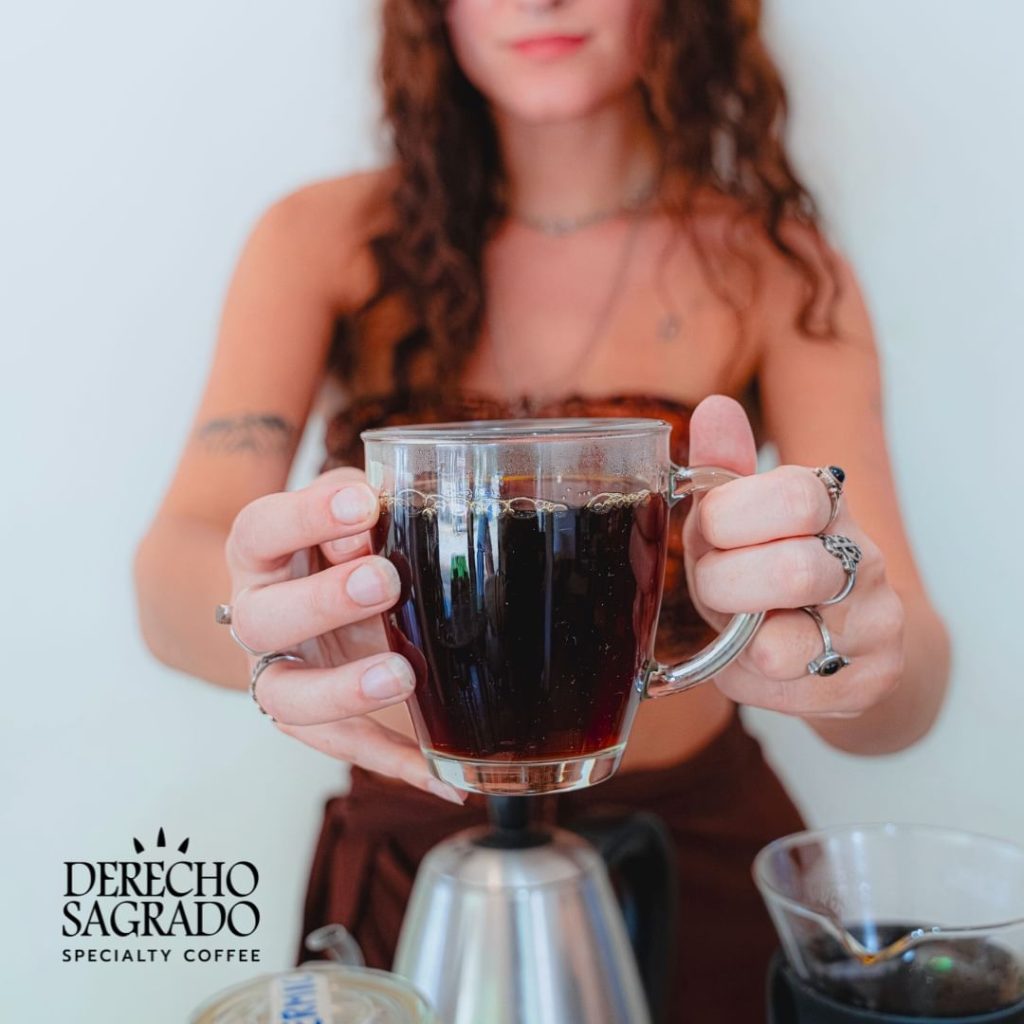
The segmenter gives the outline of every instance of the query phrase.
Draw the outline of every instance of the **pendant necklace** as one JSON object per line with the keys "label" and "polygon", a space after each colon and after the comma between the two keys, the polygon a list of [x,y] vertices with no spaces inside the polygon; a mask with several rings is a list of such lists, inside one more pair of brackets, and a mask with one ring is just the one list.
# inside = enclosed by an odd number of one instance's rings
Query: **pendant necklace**
{"label": "pendant necklace", "polygon": [[[620,204],[577,217],[549,217],[535,216],[517,211],[511,212],[514,218],[532,229],[551,237],[561,237],[625,213],[633,214],[642,210],[657,194],[661,178],[659,173],[633,191]],[[666,343],[673,342],[680,336],[683,326],[682,319],[672,303],[666,300],[659,274],[658,291],[664,310],[658,321],[656,333],[659,340]]]}
{"label": "pendant necklace", "polygon": [[[570,377],[575,377],[598,342],[604,335],[609,316],[613,310],[632,255],[642,222],[638,208],[631,210],[631,221],[624,238],[619,258],[602,302],[580,354],[573,361],[568,371],[555,378],[554,383]],[[489,342],[489,347],[500,380],[504,383],[511,379],[504,364],[501,349],[497,342],[493,316],[489,303],[485,310],[485,327]],[[510,403],[517,416],[533,416],[542,405],[549,400],[521,392],[519,397]],[[604,219],[616,215],[620,210],[606,213]],[[588,223],[597,223],[591,215]],[[549,380],[547,384],[549,389],[553,382]]]}

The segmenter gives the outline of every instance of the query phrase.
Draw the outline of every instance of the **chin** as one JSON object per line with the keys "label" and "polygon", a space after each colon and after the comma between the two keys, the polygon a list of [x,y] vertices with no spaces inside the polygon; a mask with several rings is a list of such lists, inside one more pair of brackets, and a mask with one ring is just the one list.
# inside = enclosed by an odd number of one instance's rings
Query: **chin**
{"label": "chin", "polygon": [[578,76],[572,79],[553,77],[545,81],[520,81],[511,86],[507,80],[498,88],[489,90],[491,106],[507,116],[526,123],[537,124],[564,122],[585,117],[621,98],[630,89],[628,84],[618,89],[609,89],[607,83],[602,87],[590,81],[582,81]]}

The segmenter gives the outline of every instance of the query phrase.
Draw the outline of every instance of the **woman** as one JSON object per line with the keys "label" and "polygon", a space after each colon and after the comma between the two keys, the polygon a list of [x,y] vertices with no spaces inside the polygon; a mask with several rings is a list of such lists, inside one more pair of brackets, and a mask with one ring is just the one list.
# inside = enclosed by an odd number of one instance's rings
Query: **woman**
{"label": "woman", "polygon": [[[831,745],[869,755],[901,749],[928,731],[943,698],[948,662],[946,634],[922,587],[900,519],[881,422],[878,362],[870,325],[850,269],[826,246],[812,200],[789,166],[783,145],[784,92],[758,35],[758,0],[388,0],[384,8],[383,84],[396,158],[386,169],[304,187],[267,210],[248,240],[229,290],[209,382],[172,485],[138,553],[136,569],[142,627],[151,650],[166,663],[221,685],[245,688],[255,663],[213,620],[210,609],[229,598],[235,637],[256,652],[299,648],[305,660],[262,665],[255,696],[280,730],[353,766],[351,793],[329,803],[307,898],[305,926],[342,919],[358,936],[372,965],[387,966],[418,858],[445,834],[484,817],[483,802],[433,779],[414,741],[405,701],[416,684],[408,661],[386,652],[381,619],[399,595],[397,573],[367,545],[377,505],[361,474],[360,429],[385,423],[522,415],[653,415],[673,423],[673,458],[754,473],[756,441],[774,441],[784,465],[713,491],[685,523],[676,519],[656,653],[663,661],[694,648],[705,628],[737,610],[771,610],[745,654],[711,684],[683,696],[642,705],[618,776],[548,806],[559,821],[610,807],[647,807],[666,817],[679,849],[682,944],[673,1001],[695,1020],[761,1020],[763,966],[774,941],[748,877],[750,859],[762,843],[801,826],[799,816],[735,715],[738,702],[799,716]],[[307,488],[283,492],[303,426],[320,393],[332,398],[324,473]],[[817,537],[825,531],[851,538],[863,553],[852,592],[834,604],[850,574]],[[824,652],[818,615],[849,664],[833,675],[808,671]]]}

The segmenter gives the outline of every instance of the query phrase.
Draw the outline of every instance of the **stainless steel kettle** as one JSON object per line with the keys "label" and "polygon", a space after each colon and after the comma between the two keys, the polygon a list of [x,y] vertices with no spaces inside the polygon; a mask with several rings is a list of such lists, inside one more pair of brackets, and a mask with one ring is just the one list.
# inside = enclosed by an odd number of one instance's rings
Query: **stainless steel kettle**
{"label": "stainless steel kettle", "polygon": [[393,969],[423,991],[445,1024],[654,1024],[663,1020],[675,939],[676,882],[671,842],[664,824],[654,814],[638,813],[574,821],[565,829],[530,823],[532,797],[493,797],[488,800],[491,825],[463,830],[431,849],[420,866],[401,931]]}

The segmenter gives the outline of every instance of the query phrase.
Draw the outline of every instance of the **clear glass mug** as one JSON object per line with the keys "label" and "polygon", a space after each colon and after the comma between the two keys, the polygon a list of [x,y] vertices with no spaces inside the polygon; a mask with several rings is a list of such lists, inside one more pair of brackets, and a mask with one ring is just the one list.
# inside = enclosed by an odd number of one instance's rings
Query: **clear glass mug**
{"label": "clear glass mug", "polygon": [[380,516],[372,535],[374,553],[390,558],[402,580],[402,596],[384,618],[390,647],[410,659],[418,681],[409,705],[420,747],[439,778],[463,789],[488,794],[531,794],[581,788],[607,779],[618,767],[640,700],[683,691],[716,675],[743,650],[761,623],[762,614],[737,614],[713,642],[691,659],[669,667],[652,656],[668,546],[669,509],[682,499],[736,478],[723,468],[675,466],[669,455],[670,424],[656,419],[593,418],[496,420],[378,428],[363,432],[367,481],[379,494]]}

